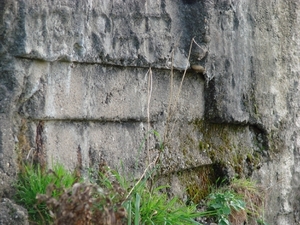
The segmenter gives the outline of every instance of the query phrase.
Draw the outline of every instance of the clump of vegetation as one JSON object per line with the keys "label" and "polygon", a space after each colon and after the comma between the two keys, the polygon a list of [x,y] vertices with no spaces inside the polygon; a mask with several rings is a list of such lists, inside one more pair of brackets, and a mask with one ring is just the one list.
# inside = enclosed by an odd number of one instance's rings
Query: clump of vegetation
{"label": "clump of vegetation", "polygon": [[145,177],[133,185],[117,172],[107,169],[104,173],[98,171],[96,177],[93,173],[93,182],[80,183],[78,178],[66,170],[61,166],[55,166],[54,169],[46,172],[40,169],[40,167],[26,166],[24,171],[19,175],[19,179],[16,185],[17,190],[16,201],[28,209],[31,223],[34,224],[68,224],[87,225],[98,224],[102,225],[141,224],[201,224],[195,221],[195,217],[200,217],[209,214],[206,212],[197,212],[196,204],[188,206],[184,204],[176,197],[169,199],[167,195],[160,191],[166,186],[161,186],[157,188],[149,188],[147,184],[148,177]]}
{"label": "clump of vegetation", "polygon": [[[245,203],[242,199],[242,198],[232,191],[228,190],[222,191],[218,190],[218,191],[212,193],[208,196],[208,200],[207,204],[208,210],[213,211],[216,213],[215,217],[216,217],[218,224],[219,225],[228,225],[230,224],[229,219],[229,217],[233,218],[237,221],[239,221],[243,222],[246,220],[245,211]],[[233,224],[237,224],[239,223],[235,223]]]}
{"label": "clump of vegetation", "polygon": [[165,186],[161,186],[152,189],[147,186],[147,178],[144,178],[141,182],[137,183],[131,190],[132,190],[130,194],[124,203],[124,207],[125,207],[128,214],[128,225],[131,224],[173,224],[183,225],[190,224],[200,224],[194,220],[195,218],[204,216],[208,213],[204,212],[197,212],[197,208],[196,204],[188,206],[186,205],[176,197],[170,198],[161,190],[167,187]]}
{"label": "clump of vegetation", "polygon": [[76,183],[70,188],[63,188],[63,194],[56,198],[50,194],[58,189],[53,185],[49,186],[46,194],[36,196],[40,202],[45,202],[51,214],[54,221],[53,224],[65,224],[88,225],[96,224],[103,225],[119,225],[124,224],[127,222],[125,209],[122,205],[125,199],[126,192],[115,178],[110,171],[101,169],[102,172],[98,171],[89,170],[90,180],[84,183]]}
{"label": "clump of vegetation", "polygon": [[241,196],[246,205],[245,210],[247,214],[247,220],[256,220],[258,224],[263,225],[264,225],[268,224],[264,221],[263,212],[265,193],[264,189],[254,182],[247,179],[233,179],[231,183],[228,188],[232,190],[240,196]]}
{"label": "clump of vegetation", "polygon": [[230,184],[224,185],[221,181],[221,187],[212,189],[211,192],[206,199],[203,208],[208,211],[213,212],[211,219],[219,225],[237,225],[246,223],[247,224],[254,224],[267,225],[263,217],[263,208],[264,194],[263,189],[258,186],[255,182],[245,179],[233,179]]}
{"label": "clump of vegetation", "polygon": [[125,209],[121,205],[117,203],[112,199],[107,196],[103,189],[98,189],[100,188],[93,184],[79,183],[75,183],[72,187],[68,189],[64,189],[62,194],[57,198],[52,196],[53,191],[57,191],[57,188],[51,184],[47,189],[47,193],[38,195],[37,198],[40,202],[45,202],[51,214],[54,221],[53,224],[68,224],[85,225],[89,224],[110,225],[119,225],[123,224],[126,218]]}
{"label": "clump of vegetation", "polygon": [[35,166],[29,165],[25,165],[19,174],[18,180],[15,185],[16,188],[15,201],[20,204],[24,206],[28,211],[29,217],[32,223],[39,224],[45,224],[44,220],[51,221],[51,218],[49,212],[45,203],[38,203],[36,198],[37,194],[45,194],[48,186],[50,185],[54,185],[58,188],[51,193],[52,197],[56,197],[62,194],[62,188],[70,188],[77,179],[73,174],[68,171],[61,165],[56,165],[51,169],[47,171],[43,170],[39,165]]}
{"label": "clump of vegetation", "polygon": [[147,183],[152,173],[145,173],[138,182],[133,183],[128,181],[116,171],[111,170],[107,167],[98,171],[89,170],[91,179],[84,183],[82,179],[69,172],[61,165],[55,165],[53,170],[44,171],[38,166],[25,166],[19,176],[16,186],[17,191],[15,197],[16,201],[24,206],[28,210],[31,224],[66,224],[89,225],[97,224],[104,225],[113,225],[166,224],[191,224],[191,225],[202,224],[195,220],[202,217],[211,218],[220,225],[239,224],[244,222],[248,222],[248,217],[256,219],[258,223],[264,225],[266,224],[260,216],[261,214],[260,207],[263,203],[262,192],[257,187],[256,183],[246,180],[233,180],[230,185],[213,190],[207,197],[205,210],[198,210],[198,203],[184,204],[178,197],[169,198],[167,194],[162,191],[167,186],[160,186],[155,188]]}

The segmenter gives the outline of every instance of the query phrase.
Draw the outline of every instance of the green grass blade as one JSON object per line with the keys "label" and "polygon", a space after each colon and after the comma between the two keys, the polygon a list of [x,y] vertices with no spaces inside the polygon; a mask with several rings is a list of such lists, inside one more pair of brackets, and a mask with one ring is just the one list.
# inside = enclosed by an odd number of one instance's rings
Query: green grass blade
{"label": "green grass blade", "polygon": [[141,197],[138,192],[137,194],[136,192],[135,199],[136,197],[135,202],[135,218],[134,223],[135,225],[139,225],[140,219],[140,207]]}

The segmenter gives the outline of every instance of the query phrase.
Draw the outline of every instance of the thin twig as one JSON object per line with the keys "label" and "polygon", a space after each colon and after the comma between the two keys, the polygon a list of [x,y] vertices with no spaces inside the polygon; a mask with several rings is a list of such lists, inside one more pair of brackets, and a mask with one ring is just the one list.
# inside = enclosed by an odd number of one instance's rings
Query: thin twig
{"label": "thin twig", "polygon": [[150,168],[151,170],[151,166],[156,164],[157,161],[160,156],[160,154],[158,154],[154,161],[153,161],[150,163],[149,164],[144,171],[141,177],[140,178],[135,184],[129,192],[126,197],[125,200],[129,199],[128,198],[131,194],[135,188],[141,181],[144,177],[148,171]]}
{"label": "thin twig", "polygon": [[147,111],[147,151],[148,163],[150,163],[150,154],[149,150],[150,140],[149,136],[150,126],[150,104],[152,92],[152,73],[151,66],[147,72],[148,76],[148,94]]}
{"label": "thin twig", "polygon": [[[151,67],[150,67],[146,75],[148,75],[148,92],[147,113],[147,119],[148,127],[147,134],[148,132],[147,141],[147,152],[148,160],[149,164],[148,165],[139,179],[131,189],[127,195],[125,199],[126,201],[135,188],[141,181],[145,176],[148,171],[152,166],[156,164],[160,156],[161,152],[156,156],[155,160],[150,163],[149,142],[150,119],[150,104],[152,92],[152,72]],[[187,63],[179,88],[176,100],[173,108],[172,106],[173,98],[173,85],[174,73],[173,66],[174,54],[174,50],[172,50],[171,57],[171,70],[170,75],[171,73],[170,82],[170,92],[169,103],[167,111],[167,116],[166,127],[164,135],[164,141],[166,140],[168,133],[168,125],[173,112],[172,107],[174,112],[177,106],[182,87],[183,83],[189,64]],[[193,43],[200,47],[195,41],[194,38],[192,38],[189,50],[188,57],[188,63],[190,58]],[[170,134],[171,134],[175,124],[173,124]]]}
{"label": "thin twig", "polygon": [[201,49],[203,48],[194,40],[194,39],[193,37],[192,41]]}
{"label": "thin twig", "polygon": [[[182,77],[182,78],[179,88],[176,100],[174,106],[174,110],[176,110],[178,104],[179,98],[182,88],[183,82],[185,78],[186,73],[189,66],[189,61],[190,57],[193,44],[194,43],[196,43],[193,37],[190,44],[190,45],[187,61],[188,61]],[[177,120],[177,118],[175,118],[172,128],[170,131],[170,135],[172,133],[175,125],[175,123]]]}
{"label": "thin twig", "polygon": [[27,155],[26,160],[28,160],[30,156],[33,151],[34,150],[36,149],[32,148],[31,148]]}
{"label": "thin twig", "polygon": [[183,82],[188,68],[189,66],[189,61],[191,53],[193,43],[194,41],[195,43],[194,38],[192,38],[190,46],[187,60],[188,62],[184,71],[184,73],[182,77],[181,83],[180,84],[177,96],[175,103],[175,104],[174,108],[176,109],[179,99],[180,94],[182,89]]}

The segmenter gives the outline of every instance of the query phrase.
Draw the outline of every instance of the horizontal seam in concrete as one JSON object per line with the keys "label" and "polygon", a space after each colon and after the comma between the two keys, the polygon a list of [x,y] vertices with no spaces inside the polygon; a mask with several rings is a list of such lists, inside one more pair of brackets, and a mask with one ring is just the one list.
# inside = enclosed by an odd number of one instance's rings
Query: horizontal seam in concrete
{"label": "horizontal seam in concrete", "polygon": [[[51,121],[58,122],[88,122],[107,123],[132,123],[147,122],[147,119],[140,119],[142,120],[130,118],[126,119],[104,119],[86,118],[64,118],[66,119],[58,118],[26,118],[29,120],[36,122],[36,121],[40,121],[51,122]],[[150,121],[150,123],[153,122],[157,122],[155,121]]]}
{"label": "horizontal seam in concrete", "polygon": [[[92,64],[107,66],[115,67],[128,68],[137,68],[148,69],[151,67],[151,69],[164,70],[171,71],[171,68],[165,67],[151,66],[152,65],[146,66],[128,65],[123,65],[105,62],[97,62],[81,61],[77,61],[59,60],[61,59],[55,60],[48,60],[40,58],[29,57],[21,56],[13,56],[18,59],[23,59],[35,61],[39,61],[52,63],[57,62],[71,63],[78,64],[83,64],[94,65]],[[184,71],[184,70],[173,67],[173,70],[176,71]],[[192,71],[194,70],[188,69],[188,71]]]}
{"label": "horizontal seam in concrete", "polygon": [[[27,117],[23,117],[30,121],[36,122],[40,121],[51,122],[51,121],[56,122],[82,122],[82,123],[86,122],[105,123],[138,123],[142,122],[144,123],[148,123],[148,121],[147,118],[143,118],[139,119],[131,118],[113,119],[109,118],[67,118],[37,118]],[[155,123],[164,120],[150,120],[149,122],[151,123]],[[170,123],[176,122],[179,120],[177,119],[172,119],[174,120],[169,120]]]}

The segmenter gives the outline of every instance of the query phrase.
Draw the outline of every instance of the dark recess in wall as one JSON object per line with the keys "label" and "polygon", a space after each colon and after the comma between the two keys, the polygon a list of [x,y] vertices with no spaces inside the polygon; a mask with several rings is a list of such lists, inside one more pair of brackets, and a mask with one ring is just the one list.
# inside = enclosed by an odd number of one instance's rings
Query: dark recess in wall
{"label": "dark recess in wall", "polygon": [[229,177],[227,169],[228,168],[221,163],[215,163],[212,165],[215,176],[215,185],[218,187],[229,184]]}
{"label": "dark recess in wall", "polygon": [[183,3],[186,4],[193,4],[197,2],[197,0],[183,0]]}

